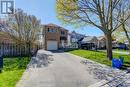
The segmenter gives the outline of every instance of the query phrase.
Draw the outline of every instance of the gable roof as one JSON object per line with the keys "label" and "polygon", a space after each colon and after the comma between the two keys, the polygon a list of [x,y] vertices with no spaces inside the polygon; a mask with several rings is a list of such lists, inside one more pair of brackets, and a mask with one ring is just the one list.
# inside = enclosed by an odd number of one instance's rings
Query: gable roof
{"label": "gable roof", "polygon": [[97,37],[93,36],[87,36],[81,41],[84,43],[93,43],[91,42],[95,39],[98,40]]}
{"label": "gable roof", "polygon": [[60,29],[68,31],[68,30],[58,25],[52,23],[48,23],[50,24],[46,24],[42,26],[49,26],[56,27]]}
{"label": "gable roof", "polygon": [[88,36],[84,38],[83,41],[89,41],[93,39],[95,37],[91,36]]}
{"label": "gable roof", "polygon": [[85,35],[78,33],[74,31],[73,30],[70,34],[80,35],[81,36],[85,36]]}
{"label": "gable roof", "polygon": [[45,26],[50,26],[61,27],[57,25],[52,23],[48,23],[50,24],[46,24]]}
{"label": "gable roof", "polygon": [[105,36],[100,36],[96,38],[99,40],[105,40],[106,39]]}

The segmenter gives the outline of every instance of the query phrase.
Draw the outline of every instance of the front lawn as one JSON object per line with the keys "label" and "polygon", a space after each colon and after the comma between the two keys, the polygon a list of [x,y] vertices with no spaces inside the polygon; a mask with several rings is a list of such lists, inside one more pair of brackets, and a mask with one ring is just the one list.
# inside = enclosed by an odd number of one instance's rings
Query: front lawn
{"label": "front lawn", "polygon": [[2,71],[2,73],[0,73],[0,87],[15,87],[16,84],[21,77],[23,73],[26,68],[27,64],[29,63],[29,59],[26,57],[20,59],[16,57],[14,58],[4,58],[4,67]]}
{"label": "front lawn", "polygon": [[[109,61],[106,57],[106,53],[101,51],[97,51],[83,50],[74,50],[72,51],[68,51],[69,53],[83,57],[87,59],[89,59],[100,63],[103,64],[110,66],[111,66],[111,61]],[[118,58],[120,56],[124,57],[125,64],[123,65],[128,67],[129,65],[130,67],[130,55],[119,54],[113,53],[113,57],[116,58]]]}

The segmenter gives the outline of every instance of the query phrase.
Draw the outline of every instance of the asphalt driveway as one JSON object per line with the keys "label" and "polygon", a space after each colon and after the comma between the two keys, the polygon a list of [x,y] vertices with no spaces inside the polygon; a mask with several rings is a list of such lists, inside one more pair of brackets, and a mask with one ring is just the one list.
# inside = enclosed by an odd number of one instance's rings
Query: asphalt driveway
{"label": "asphalt driveway", "polygon": [[[81,62],[81,58],[67,53],[53,53],[53,55],[54,61],[53,61],[47,66],[35,67],[31,67],[25,71],[25,72],[22,78],[18,83],[16,86],[17,87],[86,87],[99,81],[100,80],[95,79],[92,75],[89,74],[84,65],[79,62]],[[30,66],[32,66],[31,64]]]}

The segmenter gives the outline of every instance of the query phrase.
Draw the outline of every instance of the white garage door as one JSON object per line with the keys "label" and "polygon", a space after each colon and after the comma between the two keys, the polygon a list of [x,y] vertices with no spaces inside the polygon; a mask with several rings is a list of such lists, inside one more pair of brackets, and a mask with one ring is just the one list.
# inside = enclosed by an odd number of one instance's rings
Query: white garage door
{"label": "white garage door", "polygon": [[58,48],[58,42],[56,41],[47,41],[47,50],[57,50]]}

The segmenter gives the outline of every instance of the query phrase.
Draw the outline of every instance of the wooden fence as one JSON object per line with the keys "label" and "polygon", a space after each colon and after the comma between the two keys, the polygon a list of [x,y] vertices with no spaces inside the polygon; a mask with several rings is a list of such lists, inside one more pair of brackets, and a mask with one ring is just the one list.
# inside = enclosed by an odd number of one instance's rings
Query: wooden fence
{"label": "wooden fence", "polygon": [[[16,44],[10,43],[0,43],[0,55],[5,56],[23,56],[28,55],[29,51],[28,53],[28,50],[26,46],[22,46],[22,47]],[[38,49],[42,49],[43,45],[42,47],[42,44],[38,44],[38,45],[31,47],[31,51],[33,54],[37,52]]]}

